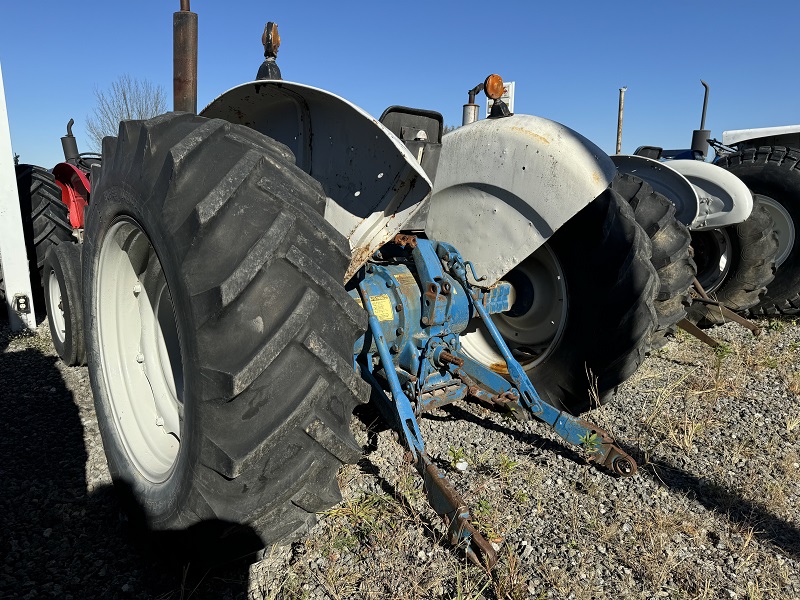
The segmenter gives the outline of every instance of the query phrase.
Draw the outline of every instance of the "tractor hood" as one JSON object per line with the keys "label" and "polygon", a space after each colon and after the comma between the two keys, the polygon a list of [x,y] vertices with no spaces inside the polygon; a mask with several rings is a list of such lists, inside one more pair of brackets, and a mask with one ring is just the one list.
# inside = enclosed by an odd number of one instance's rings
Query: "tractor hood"
{"label": "tractor hood", "polygon": [[602,150],[586,138],[559,123],[531,115],[514,115],[506,118],[481,120],[457,129],[443,137],[441,153],[425,231],[430,238],[450,243],[457,247],[466,260],[472,261],[479,276],[486,276],[485,285],[492,285],[547,241],[556,230],[601,194],[609,185],[616,173],[615,165]]}
{"label": "tractor hood", "polygon": [[205,117],[222,119],[250,127],[286,145],[295,154],[297,166],[320,182],[327,196],[325,219],[349,240],[352,258],[345,281],[381,246],[392,239],[427,201],[432,184],[405,145],[376,119],[355,105],[340,97],[320,89],[288,81],[265,80],[243,84],[224,93],[208,105],[200,114]]}

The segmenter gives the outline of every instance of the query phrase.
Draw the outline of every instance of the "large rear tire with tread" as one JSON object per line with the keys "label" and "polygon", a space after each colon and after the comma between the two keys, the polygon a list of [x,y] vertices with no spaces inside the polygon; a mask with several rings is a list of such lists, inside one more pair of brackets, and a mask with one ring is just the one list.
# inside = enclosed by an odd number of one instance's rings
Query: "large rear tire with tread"
{"label": "large rear tire with tread", "polygon": [[[756,196],[751,215],[742,223],[719,229],[692,232],[694,256],[698,269],[698,280],[711,297],[737,312],[743,312],[757,305],[765,293],[768,286],[775,276],[775,259],[779,248],[771,216]],[[689,319],[704,327],[725,323],[725,318],[716,306],[694,302],[689,310]]]}
{"label": "large rear tire with tread", "polygon": [[44,262],[42,272],[42,285],[52,341],[57,352],[62,361],[69,366],[86,365],[86,356],[83,326],[83,310],[81,296],[81,244],[65,243],[49,247]]}
{"label": "large rear tire with tread", "polygon": [[[615,388],[633,374],[644,359],[657,320],[653,304],[658,287],[657,275],[651,263],[651,244],[642,228],[637,225],[632,208],[616,190],[616,179],[611,187],[567,222],[539,249],[506,277],[520,291],[524,289],[521,283],[523,273],[545,271],[539,267],[551,263],[556,267],[548,269],[563,287],[561,295],[553,295],[551,303],[561,303],[561,312],[544,311],[546,324],[552,321],[557,331],[544,348],[537,348],[535,357],[518,341],[542,325],[528,318],[536,311],[536,303],[542,295],[537,289],[537,280],[533,277],[533,303],[527,315],[496,315],[494,320],[512,351],[523,366],[540,396],[551,405],[574,414],[579,414],[610,398]],[[474,323],[462,336],[462,347],[467,355],[503,374],[504,364],[498,352],[483,341],[489,336],[479,323]]]}
{"label": "large rear tire with tread", "polygon": [[351,257],[347,240],[322,218],[326,198],[319,184],[296,166],[288,148],[246,127],[184,113],[170,113],[150,120],[122,122],[118,137],[103,140],[103,167],[88,210],[83,273],[89,368],[96,411],[110,472],[133,512],[152,530],[180,530],[204,524],[212,538],[254,531],[263,545],[291,540],[314,522],[315,515],[341,499],[335,476],[340,466],[361,456],[350,429],[351,411],[368,397],[369,388],[353,370],[353,345],[367,325],[366,316],[344,290],[342,279]]}
{"label": "large rear tire with tread", "polygon": [[675,219],[675,206],[663,195],[654,191],[650,184],[637,177],[627,174],[620,174],[614,188],[629,202],[634,211],[636,221],[649,236],[652,246],[652,263],[659,276],[659,290],[654,305],[658,322],[650,343],[652,350],[666,345],[669,336],[673,335],[679,321],[687,316],[687,308],[691,303],[690,289],[697,270],[695,263],[690,254],[691,235],[687,227]]}
{"label": "large rear tire with tread", "polygon": [[61,192],[52,174],[38,166],[24,164],[15,166],[21,213],[34,295],[37,296],[41,290],[40,284],[45,257],[49,248],[64,242],[74,243],[73,230],[69,220],[68,209],[61,198]]}
{"label": "large rear tire with tread", "polygon": [[750,310],[752,314],[770,316],[800,314],[800,215],[800,150],[781,147],[765,146],[745,150],[721,158],[717,164],[730,171],[742,180],[760,199],[770,213],[779,241],[779,248],[776,260],[777,273],[758,304]]}
{"label": "large rear tire with tread", "polygon": [[[75,242],[69,220],[67,207],[61,199],[61,192],[52,174],[38,166],[25,164],[15,166],[20,208],[32,289],[36,305],[41,308],[43,299],[41,286],[43,265],[48,249],[63,242]],[[0,271],[0,298],[5,298],[5,287],[1,268]]]}

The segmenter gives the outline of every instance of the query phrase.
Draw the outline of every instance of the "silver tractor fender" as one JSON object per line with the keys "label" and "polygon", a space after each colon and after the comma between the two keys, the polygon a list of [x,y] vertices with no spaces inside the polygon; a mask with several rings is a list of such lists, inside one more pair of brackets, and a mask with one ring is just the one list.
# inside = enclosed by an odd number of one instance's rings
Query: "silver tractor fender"
{"label": "silver tractor fender", "polygon": [[380,246],[392,239],[427,201],[432,185],[422,168],[402,142],[376,119],[352,103],[327,91],[301,84],[276,80],[265,80],[242,84],[220,95],[201,112],[201,116],[220,119],[248,126],[286,145],[295,154],[297,166],[320,182],[327,197],[324,218],[349,240],[353,259],[345,276],[346,282]]}
{"label": "silver tractor fender", "polygon": [[737,177],[725,169],[713,164],[695,160],[675,160],[667,162],[670,167],[687,178],[697,191],[700,209],[698,215],[690,226],[690,230],[699,231],[708,230],[733,225],[743,222],[750,216],[753,206],[753,197],[748,187]]}
{"label": "silver tractor fender", "polygon": [[615,165],[600,148],[576,132],[556,122],[530,115],[514,115],[506,118],[482,120],[456,129],[442,138],[442,147],[425,231],[430,238],[451,243],[472,263],[479,277],[487,277],[481,284],[492,285],[541,246],[566,222],[601,194],[610,184],[616,173]]}
{"label": "silver tractor fender", "polygon": [[611,157],[620,172],[632,174],[648,182],[655,190],[668,198],[676,207],[676,218],[695,232],[738,224],[750,216],[753,204],[752,194],[745,184],[731,173],[713,164],[695,160],[673,160],[662,162],[636,155],[616,155]]}
{"label": "silver tractor fender", "polygon": [[670,167],[671,163],[663,162],[636,155],[611,155],[612,160],[620,172],[635,176],[649,183],[655,191],[667,197],[676,207],[676,219],[681,223],[690,227],[699,214],[700,202],[697,191],[688,179]]}

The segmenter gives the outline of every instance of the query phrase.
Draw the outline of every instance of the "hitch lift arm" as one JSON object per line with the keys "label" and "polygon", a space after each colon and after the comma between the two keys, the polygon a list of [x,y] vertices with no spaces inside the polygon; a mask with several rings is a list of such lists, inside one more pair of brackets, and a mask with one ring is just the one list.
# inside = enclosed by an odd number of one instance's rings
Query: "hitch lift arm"
{"label": "hitch lift arm", "polygon": [[[521,419],[533,417],[547,424],[566,441],[587,450],[590,460],[626,478],[636,473],[636,462],[612,442],[610,436],[597,426],[556,409],[541,399],[521,365],[514,357],[492,320],[490,314],[508,310],[510,285],[503,282],[486,291],[468,283],[465,261],[452,245],[400,235],[394,242],[402,251],[390,253],[394,258],[366,266],[354,295],[369,315],[369,333],[356,344],[355,361],[364,379],[371,383],[379,398],[378,407],[384,418],[400,435],[422,480],[429,504],[445,521],[449,543],[463,548],[468,558],[477,565],[490,569],[498,559],[496,551],[471,521],[471,514],[462,498],[427,453],[416,417],[424,410],[469,396],[509,408],[514,416]],[[461,353],[459,335],[468,321],[467,314],[473,318],[481,318],[505,360],[510,382]],[[397,312],[415,312],[406,316],[406,331],[395,322],[393,314],[382,307],[376,309],[376,303],[392,305],[386,292],[387,288],[395,294]],[[410,287],[407,283],[412,276],[417,286]]]}

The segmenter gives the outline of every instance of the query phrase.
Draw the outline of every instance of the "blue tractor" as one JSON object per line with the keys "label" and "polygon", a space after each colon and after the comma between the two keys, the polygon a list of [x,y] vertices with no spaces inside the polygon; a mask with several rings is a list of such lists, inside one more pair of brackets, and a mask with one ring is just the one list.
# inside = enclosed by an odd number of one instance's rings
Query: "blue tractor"
{"label": "blue tractor", "polygon": [[[637,463],[602,430],[576,415],[609,396],[640,364],[655,324],[656,273],[651,262],[651,243],[618,188],[617,168],[597,146],[563,125],[530,115],[511,115],[497,99],[492,116],[443,136],[441,114],[393,106],[378,120],[334,93],[281,79],[274,59],[280,39],[272,22],[263,34],[267,58],[257,79],[227,91],[196,115],[190,93],[176,111],[145,121],[122,121],[118,135],[103,141],[102,166],[95,167],[82,251],[83,331],[96,410],[110,471],[135,514],[156,531],[204,526],[224,537],[246,526],[265,544],[291,539],[340,498],[335,472],[362,455],[349,428],[354,407],[371,400],[408,450],[432,506],[444,520],[449,538],[477,563],[492,565],[496,551],[472,525],[468,508],[427,451],[417,422],[424,411],[466,398],[489,404],[519,419],[539,419],[598,464],[620,476],[634,475]],[[481,86],[495,99],[502,82],[494,75]],[[185,1],[177,19],[191,14]]]}

